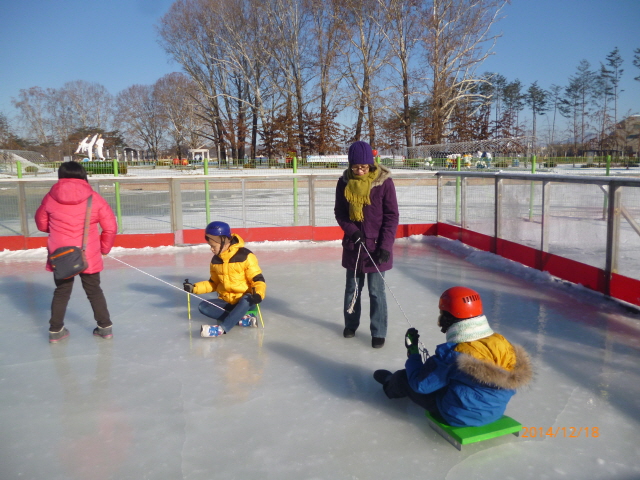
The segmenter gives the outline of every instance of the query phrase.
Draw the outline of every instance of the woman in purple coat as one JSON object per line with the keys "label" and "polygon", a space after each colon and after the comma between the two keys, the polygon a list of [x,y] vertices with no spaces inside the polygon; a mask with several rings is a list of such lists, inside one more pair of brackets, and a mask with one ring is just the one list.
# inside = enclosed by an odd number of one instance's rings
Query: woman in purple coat
{"label": "woman in purple coat", "polygon": [[381,348],[384,344],[387,331],[387,311],[384,272],[392,268],[392,249],[399,221],[399,215],[395,189],[390,170],[384,166],[375,164],[371,147],[368,143],[359,140],[350,146],[348,154],[349,167],[337,182],[334,213],[338,223],[344,232],[342,243],[343,248],[342,265],[347,270],[344,303],[345,327],[343,333],[345,338],[353,338],[360,323],[361,304],[360,297],[366,276],[370,302],[370,327],[373,348]]}

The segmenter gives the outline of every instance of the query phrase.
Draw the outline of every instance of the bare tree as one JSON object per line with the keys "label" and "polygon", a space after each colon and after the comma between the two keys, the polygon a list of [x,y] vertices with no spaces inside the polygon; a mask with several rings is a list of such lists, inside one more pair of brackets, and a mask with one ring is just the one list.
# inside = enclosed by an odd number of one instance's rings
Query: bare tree
{"label": "bare tree", "polygon": [[318,73],[316,85],[319,91],[318,99],[319,103],[319,117],[317,125],[317,140],[315,144],[319,155],[334,151],[335,145],[334,138],[337,132],[334,120],[338,109],[337,103],[341,102],[338,92],[343,76],[337,65],[337,56],[340,50],[343,50],[347,39],[345,29],[341,28],[341,22],[333,12],[332,4],[323,0],[307,0],[311,14],[312,30],[312,35],[316,39],[315,68]]}
{"label": "bare tree", "polygon": [[41,87],[32,87],[27,89],[21,89],[17,99],[12,99],[12,103],[19,112],[19,120],[26,130],[27,134],[37,143],[41,144],[45,144],[51,141],[53,136],[50,123],[47,116],[47,94]]}
{"label": "bare tree", "polygon": [[157,81],[154,86],[155,93],[160,104],[160,108],[166,123],[168,132],[175,146],[177,156],[182,158],[185,153],[182,148],[201,148],[204,139],[194,134],[203,129],[202,120],[197,114],[200,103],[197,99],[199,92],[194,82],[184,74],[175,72],[164,76]]}
{"label": "bare tree", "polygon": [[0,148],[5,149],[13,150],[22,149],[24,146],[24,140],[14,134],[12,127],[9,120],[6,115],[2,112],[0,112]]}
{"label": "bare tree", "polygon": [[107,130],[111,123],[113,112],[113,96],[109,93],[105,87],[98,83],[79,80],[65,83],[61,89],[57,92],[60,96],[66,108],[70,110],[74,117],[74,126],[79,129],[92,128]]}
{"label": "bare tree", "polygon": [[440,143],[446,136],[446,127],[457,102],[473,94],[472,90],[476,82],[480,80],[475,74],[476,68],[486,59],[499,36],[491,33],[503,7],[510,0],[433,0],[423,4],[424,31],[422,39],[425,55],[424,62],[431,76],[429,98],[430,106],[432,143]]}
{"label": "bare tree", "polygon": [[386,22],[381,25],[380,20],[385,21],[380,5],[377,0],[343,0],[337,2],[335,12],[342,21],[342,28],[349,33],[349,41],[346,49],[341,52],[345,66],[346,76],[350,89],[353,93],[351,105],[357,112],[357,117],[353,139],[360,141],[365,121],[368,131],[368,141],[374,147],[376,143],[375,133],[376,113],[379,104],[378,99],[377,74],[388,64],[389,46],[386,38],[382,33],[382,29],[386,29]]}
{"label": "bare tree", "polygon": [[69,142],[69,139],[78,128],[77,117],[74,111],[73,105],[68,96],[68,91],[63,88],[61,89],[47,89],[46,94],[46,106],[48,123],[51,125],[51,129],[55,143],[59,144],[65,155],[71,155],[76,146]]}
{"label": "bare tree", "polygon": [[312,53],[313,43],[312,16],[308,3],[295,0],[265,0],[262,7],[268,19],[265,27],[269,41],[267,51],[271,56],[273,66],[277,69],[276,76],[285,80],[280,83],[281,91],[296,118],[296,127],[299,147],[302,153],[306,152],[304,133],[304,118],[306,105],[308,101],[307,90],[307,85],[313,72],[313,57]]}
{"label": "bare tree", "polygon": [[259,122],[263,122],[265,118],[264,104],[278,89],[279,80],[277,69],[273,65],[273,57],[268,51],[271,43],[267,26],[270,22],[268,11],[270,7],[254,0],[227,0],[218,4],[218,17],[220,34],[217,40],[226,59],[220,66],[225,69],[235,88],[232,97],[237,113],[237,133],[236,140],[239,151],[244,152],[245,137],[248,133],[250,122],[251,152],[252,159],[256,156]]}
{"label": "bare tree", "polygon": [[413,146],[412,120],[411,109],[411,96],[417,92],[411,85],[416,81],[416,75],[412,75],[410,66],[415,48],[418,42],[419,26],[420,21],[418,3],[413,0],[377,0],[385,20],[380,25],[381,32],[388,42],[391,60],[389,64],[396,73],[400,83],[392,86],[393,90],[398,93],[401,100],[395,109],[391,105],[391,111],[400,119],[404,129],[404,138],[407,147]]}
{"label": "bare tree", "polygon": [[57,145],[64,154],[69,155],[75,146],[70,139],[73,133],[82,130],[98,130],[104,132],[111,121],[112,115],[112,97],[103,85],[82,81],[67,82],[62,88],[57,89],[49,88],[44,90],[37,86],[26,90],[21,90],[19,98],[13,102],[21,113],[20,117],[27,130],[39,144]]}
{"label": "bare tree", "polygon": [[204,131],[199,133],[214,141],[219,151],[225,158],[227,133],[222,110],[224,106],[221,101],[225,86],[224,69],[224,55],[218,44],[218,33],[219,17],[213,8],[214,4],[205,0],[176,0],[162,18],[158,27],[161,44],[167,52],[184,70],[195,83],[202,94],[203,102],[202,106],[203,118],[210,123],[211,135]]}
{"label": "bare tree", "polygon": [[148,149],[154,159],[158,159],[158,154],[166,128],[165,118],[163,114],[158,96],[153,86],[141,85],[133,85],[120,92],[116,98],[116,104],[118,125],[128,141],[136,147]]}

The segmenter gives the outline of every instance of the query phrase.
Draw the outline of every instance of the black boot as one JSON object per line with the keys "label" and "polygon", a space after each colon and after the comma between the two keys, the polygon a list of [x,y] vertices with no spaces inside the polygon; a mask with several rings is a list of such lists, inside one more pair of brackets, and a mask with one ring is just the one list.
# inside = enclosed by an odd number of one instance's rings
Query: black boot
{"label": "black boot", "polygon": [[393,374],[390,371],[386,370],[376,370],[373,375],[374,379],[379,383],[383,385],[385,385]]}

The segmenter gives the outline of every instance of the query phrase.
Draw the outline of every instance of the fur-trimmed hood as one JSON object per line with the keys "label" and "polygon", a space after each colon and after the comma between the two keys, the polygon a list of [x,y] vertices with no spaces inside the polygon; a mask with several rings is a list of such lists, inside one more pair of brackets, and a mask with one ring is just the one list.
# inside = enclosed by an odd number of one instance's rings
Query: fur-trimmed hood
{"label": "fur-trimmed hood", "polygon": [[507,389],[515,389],[523,387],[531,382],[533,375],[533,371],[530,358],[526,351],[522,346],[513,344],[516,360],[516,364],[513,370],[509,371],[489,362],[477,359],[472,356],[467,354],[459,353],[456,359],[457,367],[463,372],[469,375],[482,384],[492,387]]}
{"label": "fur-trimmed hood", "polygon": [[[380,173],[376,179],[372,182],[371,187],[374,188],[381,185],[388,179],[392,177],[391,172],[389,168],[381,164],[377,164],[376,168],[380,170]],[[348,177],[349,169],[345,169],[341,177],[341,179],[345,184],[348,183],[349,178]]]}

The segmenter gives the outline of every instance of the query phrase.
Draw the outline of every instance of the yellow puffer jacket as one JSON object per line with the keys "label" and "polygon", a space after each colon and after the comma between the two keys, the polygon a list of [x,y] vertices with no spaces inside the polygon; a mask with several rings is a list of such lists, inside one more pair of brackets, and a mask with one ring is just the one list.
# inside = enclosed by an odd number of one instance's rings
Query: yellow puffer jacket
{"label": "yellow puffer jacket", "polygon": [[210,280],[194,283],[194,294],[203,294],[216,291],[221,299],[230,304],[236,304],[244,294],[258,293],[264,300],[266,293],[266,283],[256,257],[251,251],[244,247],[244,240],[236,234],[232,234],[231,245],[227,250],[212,258],[210,266]]}

